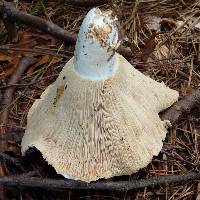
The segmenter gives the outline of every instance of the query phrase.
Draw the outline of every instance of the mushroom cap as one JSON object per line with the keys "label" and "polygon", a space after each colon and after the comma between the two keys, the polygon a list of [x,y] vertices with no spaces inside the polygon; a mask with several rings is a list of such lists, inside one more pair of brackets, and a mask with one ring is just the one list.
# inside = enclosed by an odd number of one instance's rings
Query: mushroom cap
{"label": "mushroom cap", "polygon": [[118,67],[116,74],[104,80],[88,80],[81,77],[74,68],[74,57],[65,65],[57,80],[46,89],[41,98],[35,101],[28,114],[27,128],[22,141],[22,152],[24,153],[28,148],[33,146],[40,150],[43,156],[55,169],[60,174],[68,178],[77,179],[88,182],[94,181],[98,179],[131,174],[146,166],[152,159],[152,157],[158,155],[161,149],[167,132],[167,128],[171,123],[168,121],[161,121],[158,114],[161,111],[172,105],[178,98],[178,92],[169,88],[163,83],[159,83],[137,71],[124,57],[116,53],[116,60]]}

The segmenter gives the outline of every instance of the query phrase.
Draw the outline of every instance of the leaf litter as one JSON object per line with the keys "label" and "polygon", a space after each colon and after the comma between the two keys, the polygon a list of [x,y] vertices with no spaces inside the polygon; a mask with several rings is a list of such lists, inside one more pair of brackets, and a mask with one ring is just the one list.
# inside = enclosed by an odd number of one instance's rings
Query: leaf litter
{"label": "leaf litter", "polygon": [[[169,0],[161,1],[156,0],[146,1],[128,1],[113,0],[112,5],[121,22],[121,26],[128,40],[124,41],[122,45],[131,48],[133,55],[129,60],[137,68],[144,73],[159,81],[163,81],[172,88],[178,90],[181,96],[186,96],[192,89],[200,85],[200,56],[199,51],[200,47],[199,22],[200,24],[199,11],[200,5],[198,1],[173,1]],[[164,142],[163,150],[147,167],[132,175],[128,179],[140,178],[163,175],[184,174],[191,171],[195,171],[199,172],[200,166],[200,117],[199,110],[195,109],[188,116],[182,117],[176,125],[171,128]],[[25,55],[29,55],[37,60],[36,64],[30,67],[24,74],[20,81],[21,84],[42,79],[53,74],[58,74],[61,69],[63,64],[73,55],[73,47],[66,46],[64,50],[63,45],[54,39],[47,35],[30,28],[24,27],[20,24],[18,32],[20,40],[14,44],[9,44],[5,40],[0,44],[12,48],[16,48],[37,49],[38,47],[51,50],[52,49],[57,52],[67,52],[68,58],[60,58],[51,56],[28,52],[9,50],[0,50],[0,81],[5,84],[18,64],[21,57]],[[87,197],[93,199],[168,199],[172,200],[185,199],[198,199],[197,182],[191,182],[172,184],[150,188],[146,188],[120,195],[119,194],[102,192],[81,192],[78,194],[72,191],[68,191],[64,193],[67,199],[83,199]],[[51,77],[35,84],[24,88],[17,88],[15,92],[12,106],[9,115],[9,124],[12,124],[10,130],[16,132],[12,137],[19,140],[17,144],[20,144],[20,138],[26,125],[26,117],[28,111],[35,99],[39,98],[41,94],[49,84],[53,82],[56,77]],[[58,4],[56,0],[42,1],[45,11],[40,5],[39,11],[35,12],[38,15],[54,22],[69,31],[77,33],[82,20],[88,8],[72,6],[61,1]],[[37,156],[32,159],[31,170],[39,170],[41,175],[49,177],[56,177],[56,172],[42,160],[41,156]],[[30,5],[34,7],[34,2],[18,1],[18,8],[29,11]],[[32,199],[40,199],[35,193],[33,188],[32,192],[23,190],[22,196],[30,195]],[[62,199],[63,192],[55,192],[52,196]],[[21,146],[17,146],[16,142],[9,143],[19,150]],[[126,180],[127,177],[120,177],[115,180]],[[47,193],[43,192],[43,198],[48,197]],[[20,132],[18,128],[14,126],[21,127]],[[16,150],[13,151],[19,155]]]}

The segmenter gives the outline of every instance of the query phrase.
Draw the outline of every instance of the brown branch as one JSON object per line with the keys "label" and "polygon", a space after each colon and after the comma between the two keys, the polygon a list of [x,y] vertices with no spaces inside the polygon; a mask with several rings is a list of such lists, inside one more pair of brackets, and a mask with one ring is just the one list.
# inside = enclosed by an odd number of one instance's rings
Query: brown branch
{"label": "brown branch", "polygon": [[[2,6],[0,3],[0,13],[6,14],[10,19],[15,20],[19,20],[23,23],[30,26],[38,29],[66,43],[74,44],[76,43],[77,35],[75,34],[70,33],[53,23],[45,20],[39,17],[35,16],[33,16],[24,12],[18,10],[10,3],[5,2]],[[131,50],[127,48],[119,47],[119,48],[117,51],[123,55],[124,57],[129,58],[133,55],[132,54]],[[81,2],[80,0],[78,1],[73,1],[76,2]],[[97,3],[98,0],[96,0]]]}
{"label": "brown branch", "polygon": [[175,159],[176,160],[180,161],[186,164],[188,164],[194,167],[196,167],[200,166],[200,162],[195,163],[189,162],[191,161],[186,160],[179,156],[176,156],[162,149],[161,152],[161,153],[165,154],[170,157]]}
{"label": "brown branch", "polygon": [[149,179],[143,179],[128,181],[120,181],[116,182],[112,181],[100,181],[88,184],[78,181],[63,179],[58,180],[34,177],[28,177],[28,178],[23,175],[17,176],[8,176],[0,177],[0,185],[7,186],[12,186],[31,187],[35,187],[53,189],[88,189],[97,190],[118,191],[126,191],[134,189],[142,188],[147,187],[152,187],[158,185],[168,184],[171,183],[188,181],[198,179],[200,178],[200,173],[188,173],[190,174],[182,175],[160,176],[148,178]]}
{"label": "brown branch", "polygon": [[95,6],[104,4],[109,3],[111,3],[111,0],[64,0],[65,2],[72,5],[81,6],[87,7],[90,6]]}
{"label": "brown branch", "polygon": [[[8,82],[8,85],[16,84],[20,79],[25,70],[31,65],[35,62],[31,57],[23,57],[19,63],[19,64]],[[12,101],[13,96],[15,88],[16,87],[11,87],[13,88],[9,88],[4,92],[3,99],[1,105],[2,109],[1,110],[3,111],[0,117],[0,122],[3,124],[7,124],[8,120],[8,111],[7,107]],[[5,126],[1,126],[1,132],[0,136],[1,146],[0,148],[3,152],[3,150],[7,150],[8,142],[8,137],[6,132],[6,128],[3,127]]]}
{"label": "brown branch", "polygon": [[[18,39],[17,32],[16,23],[14,19],[9,17],[9,9],[6,13],[6,9],[5,11],[6,8],[3,3],[0,3],[0,16],[3,20],[5,27],[8,33],[8,37],[10,42],[16,42]],[[11,6],[12,4],[8,2],[7,4]]]}
{"label": "brown branch", "polygon": [[184,97],[179,101],[175,103],[166,111],[160,115],[161,119],[169,120],[172,124],[175,124],[179,119],[182,116],[189,113],[192,109],[199,106],[200,104],[200,87],[197,87],[199,88],[193,90],[191,94]]}
{"label": "brown branch", "polygon": [[18,20],[25,24],[33,27],[38,29],[59,39],[67,43],[70,43],[75,44],[76,40],[76,35],[70,33],[56,25],[39,17],[35,16],[33,16],[24,12],[17,10],[13,4],[7,2],[3,2],[5,3],[0,4],[0,12],[2,15],[6,15],[10,20]]}

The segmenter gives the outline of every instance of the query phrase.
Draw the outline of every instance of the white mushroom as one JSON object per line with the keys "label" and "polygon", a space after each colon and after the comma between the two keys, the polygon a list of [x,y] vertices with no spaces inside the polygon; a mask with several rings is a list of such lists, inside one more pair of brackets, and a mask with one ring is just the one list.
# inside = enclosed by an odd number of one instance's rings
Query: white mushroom
{"label": "white mushroom", "polygon": [[24,154],[28,148],[33,146],[40,150],[43,156],[55,169],[57,173],[61,174],[67,178],[76,179],[88,182],[94,181],[100,178],[107,178],[115,176],[131,174],[146,166],[160,151],[167,132],[167,128],[171,123],[168,121],[162,121],[159,117],[158,113],[173,104],[178,98],[178,92],[169,88],[163,83],[159,83],[137,71],[124,57],[115,52],[119,44],[118,39],[118,33],[116,24],[116,19],[110,11],[102,11],[97,8],[93,8],[86,16],[80,29],[76,46],[75,55],[64,67],[57,80],[46,89],[41,98],[35,101],[28,114],[28,119],[26,131],[22,141],[22,153]]}

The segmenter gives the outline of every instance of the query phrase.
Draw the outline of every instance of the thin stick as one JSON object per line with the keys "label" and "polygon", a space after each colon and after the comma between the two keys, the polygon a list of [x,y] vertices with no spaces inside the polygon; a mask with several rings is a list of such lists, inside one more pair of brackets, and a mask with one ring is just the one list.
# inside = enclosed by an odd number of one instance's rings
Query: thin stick
{"label": "thin stick", "polygon": [[72,5],[81,6],[87,7],[90,6],[95,6],[105,4],[111,2],[110,0],[65,0],[65,2]]}
{"label": "thin stick", "polygon": [[54,24],[39,17],[31,15],[21,11],[17,10],[13,4],[6,2],[2,3],[4,4],[0,4],[0,13],[2,13],[2,15],[6,15],[10,20],[18,20],[25,24],[38,29],[59,39],[67,43],[75,44],[76,40],[76,35],[68,32],[55,24]]}
{"label": "thin stick", "polygon": [[[11,42],[16,42],[18,40],[17,31],[15,19],[14,21],[13,18],[10,18],[7,12],[6,13],[4,9],[6,8],[1,4],[0,5],[2,8],[0,10],[0,15],[3,20],[4,24],[8,34],[9,40]],[[7,4],[10,5],[8,4],[12,5],[9,1]]]}
{"label": "thin stick", "polygon": [[62,54],[58,54],[55,52],[51,51],[34,49],[24,48],[16,48],[5,46],[0,45],[0,50],[14,51],[21,52],[29,52],[41,55],[48,55],[56,57],[67,58],[69,58],[69,56]]}
{"label": "thin stick", "polygon": [[196,90],[195,88],[191,94],[184,97],[179,101],[173,104],[172,107],[160,115],[161,119],[169,120],[172,124],[175,124],[179,119],[182,116],[189,113],[192,109],[200,105],[200,88],[199,86]]}
{"label": "thin stick", "polygon": [[[16,69],[10,79],[8,83],[8,85],[16,84],[20,79],[25,70],[31,65],[35,62],[31,57],[23,57],[19,63],[18,67]],[[8,120],[8,109],[5,108],[11,103],[13,96],[15,88],[16,87],[11,87],[13,88],[8,88],[5,92],[3,96],[3,100],[1,105],[3,112],[0,117],[0,122],[3,124],[7,124]],[[1,132],[0,137],[1,144],[0,148],[3,152],[3,150],[7,150],[8,142],[8,137],[5,128],[1,128]]]}
{"label": "thin stick", "polygon": [[166,184],[178,182],[188,181],[198,179],[200,178],[200,173],[188,173],[190,174],[182,175],[162,176],[152,177],[148,179],[143,179],[128,181],[120,181],[116,182],[110,181],[101,181],[93,183],[88,184],[83,182],[71,180],[64,179],[60,180],[42,178],[34,177],[28,177],[28,178],[23,175],[17,176],[8,176],[0,177],[0,185],[9,186],[35,187],[53,189],[74,189],[78,190],[83,189],[102,190],[113,191],[127,191],[129,190],[153,186]]}
{"label": "thin stick", "polygon": [[[18,10],[10,3],[5,2],[2,4],[0,4],[0,13],[5,14],[11,19],[14,20],[19,20],[23,23],[32,27],[39,29],[39,30],[51,35],[52,36],[68,44],[74,44],[76,43],[77,35],[69,32],[65,30],[53,23],[45,20],[39,17],[35,16],[33,16],[24,12]],[[119,47],[117,51],[123,55],[124,57],[129,58],[132,56],[132,53],[130,49],[122,47]]]}

